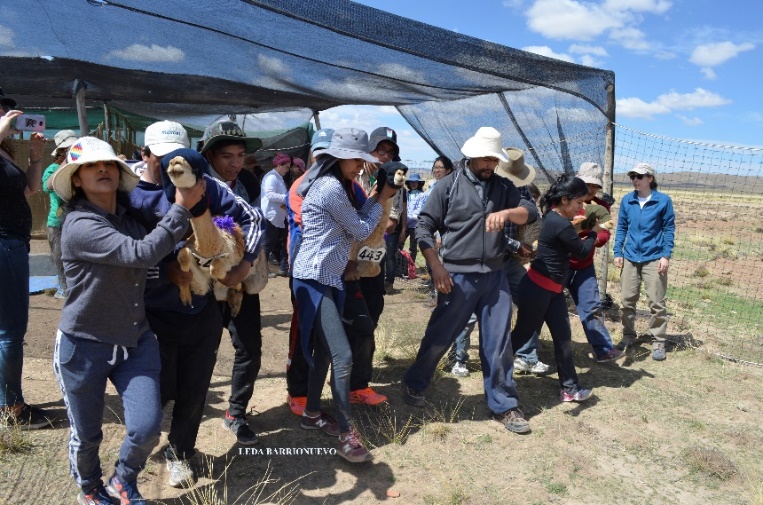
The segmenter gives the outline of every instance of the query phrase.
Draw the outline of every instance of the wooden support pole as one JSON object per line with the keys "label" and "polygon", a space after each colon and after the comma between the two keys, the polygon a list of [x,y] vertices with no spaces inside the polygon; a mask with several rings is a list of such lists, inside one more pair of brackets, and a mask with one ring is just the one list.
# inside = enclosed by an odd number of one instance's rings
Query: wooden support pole
{"label": "wooden support pole", "polygon": [[80,136],[87,136],[89,132],[85,100],[86,83],[81,80],[74,80],[73,93],[75,98],[80,130]]}
{"label": "wooden support pole", "polygon": [[[613,177],[615,145],[615,91],[614,84],[609,84],[606,89],[607,93],[607,120],[605,140],[604,167],[603,181],[604,186],[603,190],[613,196]],[[609,265],[609,247],[605,247],[601,249],[598,280],[599,291],[602,298],[607,294],[607,281]],[[616,216],[613,217],[616,223]]]}

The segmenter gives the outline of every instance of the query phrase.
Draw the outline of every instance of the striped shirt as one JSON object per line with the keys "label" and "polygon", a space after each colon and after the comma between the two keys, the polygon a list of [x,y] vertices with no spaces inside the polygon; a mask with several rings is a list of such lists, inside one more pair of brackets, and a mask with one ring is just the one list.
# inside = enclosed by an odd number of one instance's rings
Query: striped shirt
{"label": "striped shirt", "polygon": [[361,241],[367,238],[377,226],[382,214],[382,207],[373,199],[368,199],[360,210],[356,210],[351,203],[340,181],[332,175],[324,175],[315,180],[304,200],[302,206],[302,239],[293,268],[293,277],[300,279],[311,279],[332,287],[343,289],[342,276],[348,261],[352,240]]}

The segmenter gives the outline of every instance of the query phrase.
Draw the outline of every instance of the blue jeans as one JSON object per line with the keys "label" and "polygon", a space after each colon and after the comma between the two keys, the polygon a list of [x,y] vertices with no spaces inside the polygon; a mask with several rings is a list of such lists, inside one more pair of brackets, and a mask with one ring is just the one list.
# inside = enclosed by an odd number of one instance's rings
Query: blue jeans
{"label": "blue jeans", "polygon": [[26,242],[20,239],[0,238],[0,408],[15,405],[24,401],[21,384],[23,359],[23,341],[27,328],[29,304],[29,256]]}
{"label": "blue jeans", "polygon": [[578,314],[588,341],[593,348],[598,359],[613,349],[613,344],[607,329],[602,320],[602,309],[594,265],[578,270],[570,270],[570,276],[567,283],[567,287],[576,305]]}
{"label": "blue jeans", "polygon": [[155,335],[149,332],[143,335],[135,348],[126,348],[96,341],[70,337],[59,331],[56,338],[53,365],[65,402],[70,423],[69,457],[71,473],[82,490],[88,492],[102,484],[102,472],[99,455],[99,447],[104,435],[102,431],[106,384],[107,380],[112,382],[122,400],[126,433],[115,467],[115,473],[124,482],[135,482],[153,448],[159,441],[162,416],[159,381],[160,369],[159,345]]}
{"label": "blue jeans", "polygon": [[439,293],[437,306],[431,316],[414,363],[404,374],[403,384],[417,392],[424,392],[431,382],[440,360],[452,345],[472,314],[476,313],[479,321],[480,359],[483,375],[483,383],[488,406],[493,413],[500,414],[517,407],[519,403],[516,385],[512,377],[513,367],[510,333],[512,303],[505,273],[501,270],[487,273],[477,273],[451,274],[454,284],[449,295]]}
{"label": "blue jeans", "polygon": [[351,347],[343,326],[341,314],[337,306],[339,302],[336,289],[324,285],[325,290],[316,315],[314,330],[314,350],[313,354],[315,366],[311,368],[309,372],[306,410],[313,412],[320,410],[321,395],[330,363],[332,370],[330,381],[333,401],[337,411],[337,420],[341,433],[346,433],[350,431],[351,419],[351,409],[349,397],[350,391],[350,379],[353,359]]}
{"label": "blue jeans", "polygon": [[449,361],[465,364],[467,363],[469,358],[468,351],[470,347],[470,336],[477,322],[477,315],[473,313],[470,317],[465,327],[459,335],[451,348],[449,355]]}

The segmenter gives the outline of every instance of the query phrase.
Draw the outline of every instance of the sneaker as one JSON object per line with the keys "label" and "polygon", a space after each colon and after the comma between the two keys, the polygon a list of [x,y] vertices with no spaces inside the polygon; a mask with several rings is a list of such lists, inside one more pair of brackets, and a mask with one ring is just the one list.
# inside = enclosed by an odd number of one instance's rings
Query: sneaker
{"label": "sneaker", "polygon": [[625,356],[624,352],[617,348],[613,348],[603,355],[596,358],[597,363],[603,363],[617,360]]}
{"label": "sneaker", "polygon": [[192,467],[189,461],[185,459],[177,459],[173,460],[167,459],[166,464],[169,473],[168,484],[173,487],[178,488],[190,488],[196,481],[196,476]]}
{"label": "sneaker", "polygon": [[230,416],[227,409],[223,421],[223,427],[235,434],[237,439],[237,443],[244,445],[254,445],[258,443],[258,437],[249,426],[246,417],[246,415],[238,417]]}
{"label": "sneaker", "polygon": [[404,402],[412,406],[422,408],[426,407],[426,401],[424,395],[416,392],[412,389],[408,387],[403,383],[401,383],[401,392]]}
{"label": "sneaker", "polygon": [[544,375],[550,372],[551,368],[550,366],[540,361],[539,361],[534,364],[530,370],[530,372],[536,375]]}
{"label": "sneaker", "polygon": [[321,430],[327,435],[335,437],[339,436],[339,427],[336,421],[330,416],[321,411],[319,415],[315,417],[311,417],[304,413],[301,417],[300,427],[307,430]]}
{"label": "sneaker", "polygon": [[394,287],[393,283],[389,282],[385,282],[384,284],[384,288],[385,294],[392,294],[394,291]]}
{"label": "sneaker", "polygon": [[77,498],[78,505],[113,505],[114,503],[104,487],[101,485],[92,490],[88,493],[80,492]]}
{"label": "sneaker", "polygon": [[451,370],[451,374],[458,377],[469,377],[470,373],[465,363],[455,362]]}
{"label": "sneaker", "polygon": [[110,496],[118,500],[119,500],[120,505],[146,505],[146,501],[137,489],[137,482],[123,482],[117,475],[113,475],[106,486],[106,490]]}
{"label": "sneaker", "polygon": [[287,402],[292,413],[297,416],[302,416],[306,407],[307,397],[305,396],[300,396],[292,397],[287,394]]}
{"label": "sneaker", "polygon": [[497,421],[503,424],[506,429],[511,432],[520,434],[529,433],[531,430],[529,423],[525,418],[523,414],[519,408],[513,408],[501,414],[493,414],[493,418]]}
{"label": "sneaker", "polygon": [[59,289],[57,289],[57,290],[53,296],[56,299],[66,299],[66,296],[63,290]]}
{"label": "sneaker", "polygon": [[339,436],[339,439],[337,455],[352,463],[358,463],[370,461],[374,457],[363,445],[356,430],[353,428],[350,432]]}
{"label": "sneaker", "polygon": [[284,277],[288,277],[288,270],[279,269],[277,273],[277,276]]}
{"label": "sneaker", "polygon": [[387,396],[377,393],[372,388],[368,387],[364,389],[355,390],[350,392],[350,402],[354,404],[364,404],[374,406],[387,401],[388,400]]}
{"label": "sneaker", "polygon": [[583,402],[589,399],[592,395],[592,389],[578,389],[573,393],[562,390],[560,394],[560,400],[563,402]]}
{"label": "sneaker", "polygon": [[40,429],[47,427],[52,427],[57,418],[50,413],[37,407],[27,404],[23,404],[20,412],[16,415],[12,414],[7,410],[0,412],[0,428],[16,427],[23,431]]}
{"label": "sneaker", "polygon": [[514,361],[514,370],[519,373],[531,373],[537,375],[543,375],[549,373],[551,367],[540,361],[533,363],[528,362],[522,358],[517,357]]}
{"label": "sneaker", "polygon": [[656,342],[653,344],[652,359],[656,361],[662,361],[666,359],[666,351],[664,342]]}

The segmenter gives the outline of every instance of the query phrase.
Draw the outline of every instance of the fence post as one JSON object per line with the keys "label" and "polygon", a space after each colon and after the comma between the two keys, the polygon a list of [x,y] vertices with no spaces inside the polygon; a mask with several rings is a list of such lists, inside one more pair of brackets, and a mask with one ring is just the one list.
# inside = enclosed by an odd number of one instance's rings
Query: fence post
{"label": "fence post", "polygon": [[[613,196],[613,180],[615,137],[614,129],[615,125],[615,93],[614,84],[609,84],[606,89],[607,93],[607,120],[605,142],[604,167],[603,182],[604,186],[603,190]],[[599,256],[598,281],[600,295],[603,299],[607,292],[607,283],[609,264],[609,247],[603,247]],[[616,223],[616,216],[613,217]]]}

